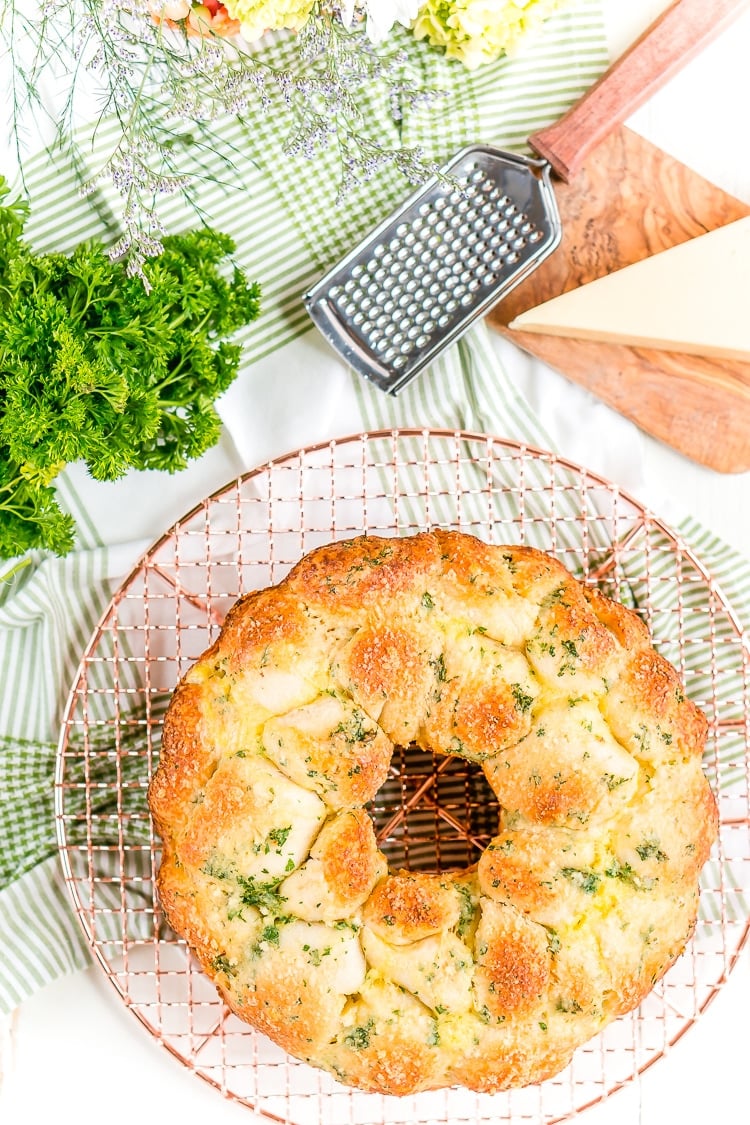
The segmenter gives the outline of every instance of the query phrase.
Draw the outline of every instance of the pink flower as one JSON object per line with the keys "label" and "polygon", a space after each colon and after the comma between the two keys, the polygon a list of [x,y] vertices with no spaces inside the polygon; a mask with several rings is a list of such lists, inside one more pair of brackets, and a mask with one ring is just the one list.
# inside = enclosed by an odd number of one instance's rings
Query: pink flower
{"label": "pink flower", "polygon": [[224,4],[216,0],[205,0],[197,5],[188,0],[149,0],[149,8],[154,19],[171,27],[178,27],[186,20],[184,27],[189,35],[203,35],[210,33],[225,36],[232,36],[240,34],[240,23],[230,17]]}

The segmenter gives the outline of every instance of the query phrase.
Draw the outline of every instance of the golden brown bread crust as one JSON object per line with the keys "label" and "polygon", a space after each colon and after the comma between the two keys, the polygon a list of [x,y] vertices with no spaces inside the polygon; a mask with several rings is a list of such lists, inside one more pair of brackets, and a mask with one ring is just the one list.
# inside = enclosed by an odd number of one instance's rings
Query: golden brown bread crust
{"label": "golden brown bread crust", "polygon": [[[399,1095],[458,1084],[489,1092],[542,1080],[564,1068],[577,1046],[639,1003],[680,953],[696,925],[699,874],[718,832],[715,801],[701,769],[707,720],[684,695],[677,672],[653,650],[646,627],[635,614],[576,581],[556,559],[530,548],[488,545],[466,534],[440,530],[398,539],[364,537],[318,549],[301,560],[281,585],[246,596],[232,608],[219,638],[178,685],[164,722],[160,763],[149,788],[150,807],[164,846],[157,886],[170,924],[184,936],[232,1009],[290,1052],[363,1089]],[[459,873],[389,872],[365,809],[387,775],[394,745],[415,742],[423,749],[479,761],[502,809],[498,832],[475,866]]]}

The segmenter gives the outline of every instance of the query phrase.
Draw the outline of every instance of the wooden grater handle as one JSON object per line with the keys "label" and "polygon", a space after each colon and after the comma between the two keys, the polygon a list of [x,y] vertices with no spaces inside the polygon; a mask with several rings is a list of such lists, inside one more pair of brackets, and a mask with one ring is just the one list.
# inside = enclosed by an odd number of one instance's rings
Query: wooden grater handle
{"label": "wooden grater handle", "polygon": [[726,27],[748,4],[748,0],[676,0],[609,69],[599,80],[558,122],[533,134],[528,140],[532,148],[549,163],[559,178],[568,183],[591,150],[663,85],[675,73]]}

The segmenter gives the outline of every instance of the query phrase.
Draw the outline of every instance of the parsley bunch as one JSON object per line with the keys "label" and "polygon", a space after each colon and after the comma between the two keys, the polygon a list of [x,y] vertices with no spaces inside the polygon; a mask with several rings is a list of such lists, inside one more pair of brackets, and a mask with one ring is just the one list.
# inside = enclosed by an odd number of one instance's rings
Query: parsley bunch
{"label": "parsley bunch", "polygon": [[114,480],[131,468],[177,471],[218,441],[221,425],[214,403],[236,376],[242,348],[227,338],[259,315],[259,286],[249,282],[239,268],[225,268],[235,243],[226,235],[207,228],[165,238],[164,253],[149,266],[147,286],[111,261],[104,246],[94,242],[81,243],[71,254],[36,254],[22,238],[29,207],[22,201],[10,202],[7,182],[0,176],[0,557],[11,558],[38,547],[63,555],[74,546],[74,521],[57,504],[52,482],[68,462],[84,461],[95,480]]}

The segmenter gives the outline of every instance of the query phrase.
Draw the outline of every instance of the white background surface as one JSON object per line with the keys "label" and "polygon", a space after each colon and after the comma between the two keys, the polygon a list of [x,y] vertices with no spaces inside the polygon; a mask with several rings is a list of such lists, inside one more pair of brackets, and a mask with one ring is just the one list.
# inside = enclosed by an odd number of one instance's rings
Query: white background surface
{"label": "white background surface", "polygon": [[[162,1050],[125,1008],[99,969],[93,968],[52,985],[23,1005],[3,1027],[0,1120],[8,1125],[36,1120],[101,1120],[115,1125],[144,1119],[246,1125],[259,1119],[251,1111],[227,1101]],[[689,511],[746,555],[750,555],[750,474],[726,477],[701,468],[645,436],[574,386],[521,355],[512,345],[497,342],[503,363],[541,415],[557,451],[622,484],[670,522]],[[750,1119],[747,1090],[750,959],[747,949],[730,979],[694,1027],[638,1081],[578,1116],[581,1125],[739,1125]],[[628,124],[723,188],[750,202],[750,148],[747,113],[750,102],[750,11],[746,13],[631,119]],[[142,533],[150,537],[237,470],[236,455],[221,448],[152,499]],[[666,5],[664,0],[606,0],[612,54],[618,54]],[[256,455],[257,462],[294,446],[287,433],[281,445]],[[303,434],[302,441],[317,440],[318,432]],[[348,432],[340,423],[335,432]]]}

